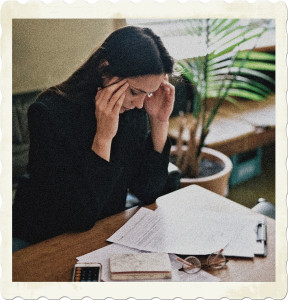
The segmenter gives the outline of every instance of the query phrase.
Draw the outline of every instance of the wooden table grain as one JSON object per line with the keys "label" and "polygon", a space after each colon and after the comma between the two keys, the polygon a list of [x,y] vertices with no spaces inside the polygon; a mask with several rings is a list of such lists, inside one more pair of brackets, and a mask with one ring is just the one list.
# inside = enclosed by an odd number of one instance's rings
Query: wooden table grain
{"label": "wooden table grain", "polygon": [[135,207],[113,216],[97,221],[92,229],[88,231],[79,233],[70,233],[61,235],[23,249],[13,253],[12,262],[12,281],[29,282],[71,281],[74,264],[77,262],[76,257],[80,256],[92,251],[103,247],[110,244],[105,240],[109,237],[125,223],[139,208]]}
{"label": "wooden table grain", "polygon": [[[12,280],[15,282],[67,282],[71,281],[73,268],[77,257],[108,245],[110,244],[105,240],[116,231],[128,220],[135,214],[139,207],[135,207],[124,211],[116,215],[97,221],[92,229],[88,231],[80,233],[71,233],[58,236],[13,253],[12,264]],[[226,269],[219,270],[208,270],[208,272],[218,277],[223,281],[246,282],[262,282],[275,281],[275,221],[267,217],[267,234],[268,238],[267,257],[255,257],[252,259],[234,258],[230,258]],[[231,211],[247,212],[248,209],[227,199],[222,205],[217,202],[217,209]],[[157,204],[155,203],[146,207],[153,210],[157,208]]]}

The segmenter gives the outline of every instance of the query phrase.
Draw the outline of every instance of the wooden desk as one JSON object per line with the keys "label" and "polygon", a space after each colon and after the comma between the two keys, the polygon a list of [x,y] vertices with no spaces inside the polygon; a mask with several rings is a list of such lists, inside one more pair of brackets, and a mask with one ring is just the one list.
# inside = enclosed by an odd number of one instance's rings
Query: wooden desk
{"label": "wooden desk", "polygon": [[[73,267],[76,262],[76,257],[80,256],[110,244],[105,240],[109,237],[125,223],[139,208],[132,208],[121,213],[98,221],[92,229],[86,232],[81,233],[65,234],[48,240],[13,253],[12,278],[13,281],[26,282],[40,281],[44,282],[59,281],[71,281],[72,271]],[[254,259],[230,258],[226,269],[215,271],[208,270],[210,273],[218,277],[223,281],[232,281],[236,282],[241,281],[260,282],[275,281],[275,221],[271,219],[267,218],[267,232],[268,238],[267,257],[254,257]],[[194,195],[191,198],[192,206],[198,207],[203,203],[212,209],[229,213],[230,212],[252,213],[251,210],[225,198],[215,194],[215,196],[204,199]],[[157,206],[155,203],[147,207],[154,210]],[[168,199],[167,203],[167,207],[174,204]]]}

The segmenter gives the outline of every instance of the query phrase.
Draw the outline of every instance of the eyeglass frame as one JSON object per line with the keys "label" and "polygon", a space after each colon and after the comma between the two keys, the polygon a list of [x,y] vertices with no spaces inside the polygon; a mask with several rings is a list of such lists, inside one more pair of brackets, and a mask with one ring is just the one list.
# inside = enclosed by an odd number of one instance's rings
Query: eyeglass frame
{"label": "eyeglass frame", "polygon": [[[216,253],[216,252],[210,254],[207,258],[207,262],[206,264],[202,264],[200,260],[195,256],[189,256],[184,259],[182,259],[178,257],[177,260],[181,262],[182,262],[182,268],[179,269],[179,271],[183,271],[187,273],[188,274],[194,274],[205,268],[210,267],[215,270],[219,270],[224,268],[229,260],[222,254],[223,250],[222,248],[220,251]],[[209,263],[209,259],[210,260],[212,256],[216,256],[212,259],[218,258],[217,257],[221,256],[223,260],[220,261],[220,263],[223,262],[225,263],[216,267],[213,267],[213,263]],[[199,265],[198,267],[193,267],[193,265],[188,261],[186,261],[190,259],[194,259]],[[193,269],[194,268],[197,270],[193,272],[187,272],[187,270],[189,270]],[[188,267],[185,268],[184,264],[190,266],[190,268]],[[214,262],[214,266],[216,263],[218,266],[219,262],[215,263]]]}

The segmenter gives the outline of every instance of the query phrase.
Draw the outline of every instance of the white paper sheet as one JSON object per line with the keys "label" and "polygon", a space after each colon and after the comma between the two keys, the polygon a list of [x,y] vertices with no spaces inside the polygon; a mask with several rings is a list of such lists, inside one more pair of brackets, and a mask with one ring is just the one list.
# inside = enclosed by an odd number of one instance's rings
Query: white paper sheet
{"label": "white paper sheet", "polygon": [[[233,256],[252,257],[252,255],[259,254],[262,252],[257,241],[257,224],[265,222],[265,217],[262,215],[258,215],[245,215],[242,220],[242,224],[245,226],[239,224],[239,231],[237,235],[227,246],[224,250],[223,254],[229,256]],[[235,220],[239,219],[239,215],[235,215],[235,219]],[[232,215],[229,217],[233,218],[234,216]]]}
{"label": "white paper sheet", "polygon": [[[137,249],[146,251],[172,253],[188,255],[205,255],[216,252],[225,247],[224,254],[231,256],[253,257],[255,252],[256,242],[255,228],[257,221],[257,216],[251,215],[228,214],[210,211],[196,210],[179,215],[179,211],[175,213],[172,212],[168,214],[160,209],[153,211],[146,208],[141,208],[131,219],[108,239],[108,241],[116,243]],[[263,217],[259,215],[259,218]]]}
{"label": "white paper sheet", "polygon": [[154,252],[161,252],[170,253],[167,248],[165,244],[165,240],[163,234],[163,224],[161,224],[161,220],[154,211],[143,207],[131,218],[117,231],[106,241],[117,243],[129,247],[141,250],[149,251]]}
{"label": "white paper sheet", "polygon": [[[110,256],[114,254],[144,252],[139,250],[116,244],[112,244],[105,247],[94,251],[79,257],[77,257],[78,262],[85,263],[97,262],[102,264],[102,281],[112,281],[111,279],[109,262]],[[184,272],[179,270],[182,266],[181,262],[177,261],[177,256],[173,254],[169,254],[170,259],[172,267],[172,279],[152,280],[144,280],[147,281],[152,281],[183,282],[209,282],[216,282],[220,281],[220,279],[202,270],[197,273],[193,274],[188,274]]]}

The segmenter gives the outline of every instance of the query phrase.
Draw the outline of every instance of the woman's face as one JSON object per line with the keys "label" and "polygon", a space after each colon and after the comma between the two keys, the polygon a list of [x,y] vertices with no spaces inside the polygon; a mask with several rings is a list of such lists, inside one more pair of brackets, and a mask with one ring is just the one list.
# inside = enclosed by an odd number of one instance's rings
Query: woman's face
{"label": "woman's face", "polygon": [[123,113],[128,110],[136,108],[140,109],[143,108],[145,97],[150,95],[158,89],[163,80],[165,75],[161,74],[162,75],[147,75],[135,77],[131,77],[127,78],[129,85],[126,91],[126,95],[122,106],[119,113]]}
{"label": "woman's face", "polygon": [[[136,108],[140,109],[143,107],[145,98],[150,95],[158,89],[164,78],[165,74],[159,75],[146,75],[134,77],[128,77],[127,79],[129,86],[126,91],[126,95],[122,106],[120,110],[120,114],[132,109]],[[108,80],[104,80],[104,86],[113,83]]]}

